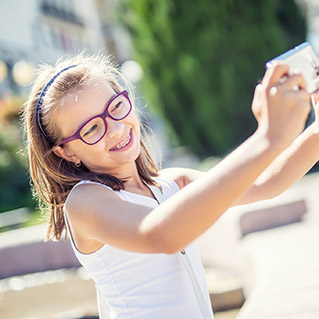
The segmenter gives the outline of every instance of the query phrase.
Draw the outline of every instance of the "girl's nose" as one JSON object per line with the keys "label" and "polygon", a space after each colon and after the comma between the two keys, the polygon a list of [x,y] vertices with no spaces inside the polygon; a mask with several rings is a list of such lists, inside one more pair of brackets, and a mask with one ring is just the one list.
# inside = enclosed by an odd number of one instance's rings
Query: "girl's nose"
{"label": "girl's nose", "polygon": [[108,138],[113,138],[118,136],[122,136],[124,132],[124,128],[125,126],[123,122],[121,121],[116,121],[112,119],[107,117],[106,120],[107,126],[107,130],[106,134]]}

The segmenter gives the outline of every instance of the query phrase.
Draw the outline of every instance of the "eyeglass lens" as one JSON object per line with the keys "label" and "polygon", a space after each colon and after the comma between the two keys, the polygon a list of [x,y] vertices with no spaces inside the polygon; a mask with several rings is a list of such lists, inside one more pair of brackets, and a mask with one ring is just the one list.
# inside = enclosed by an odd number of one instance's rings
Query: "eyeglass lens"
{"label": "eyeglass lens", "polygon": [[[83,126],[80,132],[81,139],[85,142],[89,144],[93,144],[100,140],[104,135],[106,133],[107,127],[105,119],[100,116],[96,116]],[[126,117],[129,113],[131,109],[130,104],[127,98],[123,94],[122,93],[115,98],[107,108],[109,116],[114,120],[120,120]]]}

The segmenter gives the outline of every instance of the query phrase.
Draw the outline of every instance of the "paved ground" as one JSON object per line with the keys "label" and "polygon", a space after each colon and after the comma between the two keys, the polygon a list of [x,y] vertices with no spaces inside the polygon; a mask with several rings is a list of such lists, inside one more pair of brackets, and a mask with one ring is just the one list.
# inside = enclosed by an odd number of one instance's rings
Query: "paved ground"
{"label": "paved ground", "polygon": [[[205,265],[226,269],[231,273],[237,275],[241,280],[248,301],[238,315],[238,319],[266,318],[277,319],[319,319],[319,256],[318,252],[319,232],[319,208],[318,204],[319,184],[319,173],[307,175],[286,192],[277,198],[272,200],[236,208],[228,211],[218,223],[199,239],[198,244]],[[251,234],[242,239],[238,225],[240,218],[244,213],[267,207],[271,207],[299,200],[306,200],[307,212],[299,223],[295,223],[285,226]]]}

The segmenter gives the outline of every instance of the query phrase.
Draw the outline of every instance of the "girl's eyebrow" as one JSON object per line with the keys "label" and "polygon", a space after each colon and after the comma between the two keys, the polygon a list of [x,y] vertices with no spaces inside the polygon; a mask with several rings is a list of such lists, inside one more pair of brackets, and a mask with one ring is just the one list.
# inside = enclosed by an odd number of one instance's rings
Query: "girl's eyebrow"
{"label": "girl's eyebrow", "polygon": [[[90,121],[92,119],[98,116],[102,115],[109,106],[111,102],[112,102],[114,98],[118,93],[114,93],[114,95],[104,104],[104,108],[102,112],[98,114],[92,116],[86,120],[81,123],[75,131],[76,132],[86,123]],[[77,100],[77,95],[76,98]]]}
{"label": "girl's eyebrow", "polygon": [[114,92],[114,94],[112,96],[105,104],[104,110],[101,114],[105,111],[105,110],[110,104],[114,99],[115,96],[119,94],[119,93]]}
{"label": "girl's eyebrow", "polygon": [[[113,100],[115,96],[119,94],[120,93],[115,92],[112,90],[113,95],[110,98],[105,104],[104,102],[104,107],[102,112],[98,114],[96,114],[87,119],[83,121],[72,130],[73,133],[70,134],[70,136],[76,134],[83,125],[88,122],[95,117],[102,115],[105,111],[108,106],[109,106],[111,101]],[[73,94],[74,96],[75,102],[79,101],[78,100],[78,94]]]}

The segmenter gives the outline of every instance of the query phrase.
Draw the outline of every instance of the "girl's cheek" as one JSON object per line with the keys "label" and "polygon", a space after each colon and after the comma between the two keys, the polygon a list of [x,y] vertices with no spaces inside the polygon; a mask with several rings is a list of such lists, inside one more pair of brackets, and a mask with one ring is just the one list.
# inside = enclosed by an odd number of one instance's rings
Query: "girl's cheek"
{"label": "girl's cheek", "polygon": [[136,110],[133,108],[131,112],[127,118],[133,121],[139,125],[140,121],[138,116]]}

